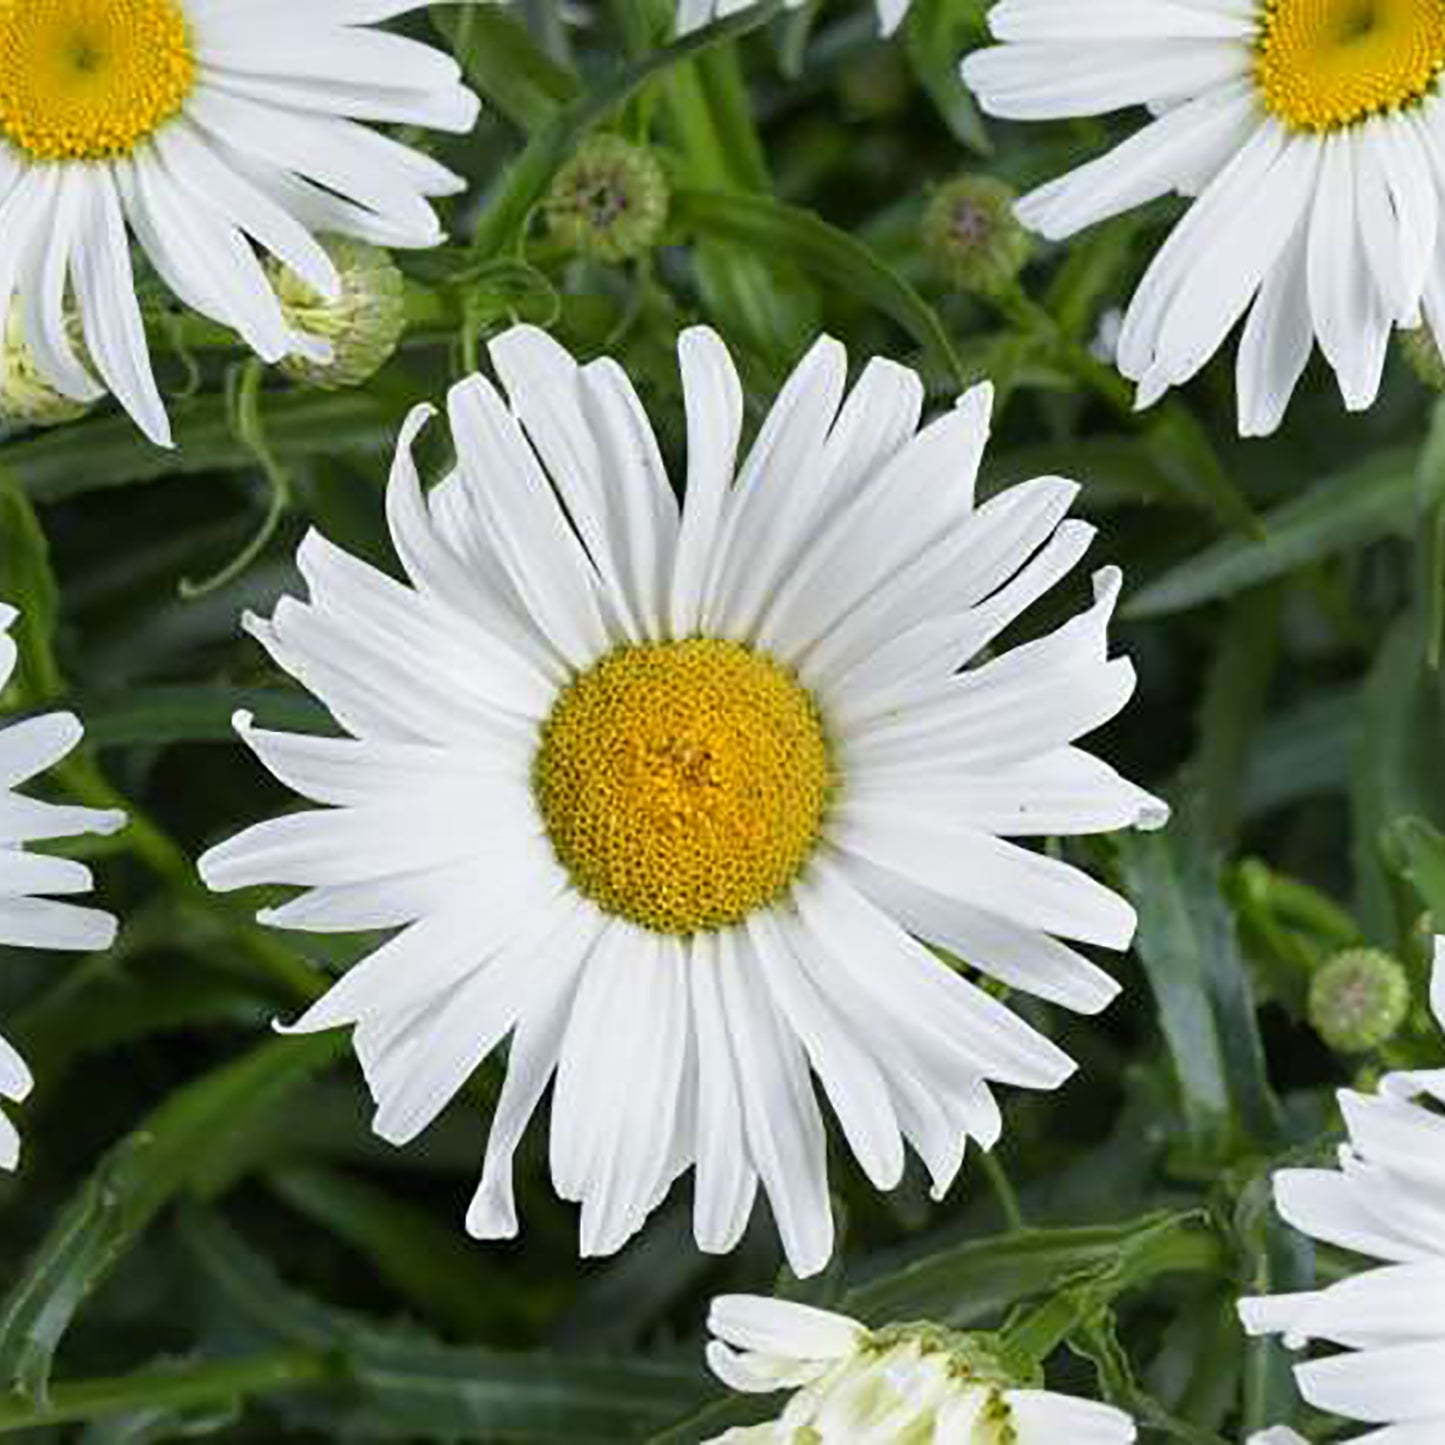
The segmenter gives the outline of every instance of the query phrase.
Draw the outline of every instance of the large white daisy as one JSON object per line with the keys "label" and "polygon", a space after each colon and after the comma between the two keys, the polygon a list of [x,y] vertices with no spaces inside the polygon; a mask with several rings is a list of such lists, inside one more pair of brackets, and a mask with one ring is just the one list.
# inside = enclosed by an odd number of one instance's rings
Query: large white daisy
{"label": "large white daisy", "polygon": [[[677,28],[680,33],[686,33],[746,8],[755,0],[678,0],[677,13]],[[880,28],[885,37],[895,32],[907,14],[911,0],[875,0]],[[788,9],[799,8],[808,0],[784,0]]]}
{"label": "large white daisy", "polygon": [[846,355],[834,340],[820,340],[784,387],[735,480],[744,399],[726,348],[702,328],[680,338],[688,434],[687,500],[680,510],[642,404],[610,359],[582,367],[539,330],[518,326],[489,348],[506,399],[481,375],[458,384],[448,399],[458,469],[425,496],[410,452],[431,408],[408,419],[390,482],[387,514],[408,587],[310,535],[298,554],[311,601],[287,600],[248,628],[353,734],[344,741],[239,729],[273,773],[324,808],[260,824],[202,858],[211,887],[298,884],[310,891],[262,917],[277,926],[319,930],[401,928],[294,1025],[304,1032],[352,1024],[383,1137],[402,1144],[428,1124],[489,1052],[512,1033],[509,1067],[468,1227],[480,1237],[515,1233],[510,1159],[552,1074],[552,1174],[562,1196],[581,1202],[584,1252],[615,1251],[684,1171],[696,1165],[696,1236],[705,1250],[726,1251],[739,1239],[762,1181],[796,1271],[820,1270],[833,1248],[823,1120],[808,1071],[815,1071],[864,1170],[881,1189],[898,1183],[910,1141],[943,1194],[960,1166],[967,1135],[988,1148],[1000,1132],[990,1081],[1050,1090],[1073,1069],[1059,1049],[917,940],[934,942],[1005,983],[1085,1012],[1105,1006],[1117,984],[1055,935],[1120,950],[1135,928],[1130,905],[1073,867],[1008,840],[1027,835],[1084,834],[1162,820],[1162,806],[1073,743],[1119,711],[1135,687],[1131,665],[1106,654],[1119,573],[1097,573],[1094,606],[1043,640],[991,657],[1002,631],[1083,557],[1094,529],[1065,519],[1076,485],[1047,477],[975,506],[974,481],[989,424],[986,386],[920,431],[923,386],[913,371],[875,359],[845,401]]}
{"label": "large white daisy", "polygon": [[[1445,1438],[1445,1118],[1445,1070],[1390,1074],[1372,1095],[1343,1090],[1340,1097],[1350,1142],[1341,1148],[1339,1170],[1289,1169],[1274,1175],[1276,1206],[1287,1223],[1316,1239],[1379,1263],[1360,1266],[1356,1273],[1321,1290],[1243,1300],[1239,1309],[1251,1333],[1279,1333],[1295,1349],[1317,1340],[1344,1348],[1340,1352],[1299,1365],[1294,1372],[1303,1397],[1322,1411],[1383,1428],[1355,1438],[1383,1445],[1432,1445]],[[1435,945],[1434,1012],[1445,1028],[1445,938]]]}
{"label": "large white daisy", "polygon": [[708,1362],[723,1383],[748,1395],[794,1391],[778,1418],[766,1424],[728,1430],[709,1445],[857,1445],[861,1442],[917,1442],[930,1445],[1130,1445],[1138,1433],[1130,1416],[1111,1406],[1038,1388],[1030,1363],[1010,1361],[994,1339],[922,1325],[893,1326],[874,1332],[846,1316],[795,1303],[757,1296],[726,1296],[713,1302]]}
{"label": "large white daisy", "polygon": [[[68,754],[81,737],[81,725],[72,714],[53,714],[25,719],[0,729],[0,946],[86,950],[107,948],[115,937],[116,923],[110,914],[39,895],[71,895],[91,891],[91,871],[81,862],[28,852],[27,844],[91,833],[108,834],[125,825],[121,813],[50,804],[20,795],[14,791]],[[29,1094],[33,1081],[25,1062],[11,1045],[0,1037],[0,1098],[19,1102]],[[8,685],[16,665],[16,647],[7,630],[19,614],[0,603],[0,694]],[[13,1169],[19,1157],[19,1136],[12,1122],[0,1112],[0,1168]]]}
{"label": "large white daisy", "polygon": [[[236,332],[267,361],[319,348],[287,324],[254,246],[268,250],[325,297],[338,295],[340,278],[314,233],[332,231],[395,247],[433,246],[442,236],[428,197],[456,192],[463,184],[451,171],[357,121],[401,122],[464,132],[478,108],[450,56],[369,25],[419,7],[417,0],[0,0],[0,319],[15,294],[22,304],[25,338],[42,374],[62,395],[89,402],[110,389],[153,440],[168,445],[170,430],[152,372],[132,275],[128,228],[181,301]],[[68,300],[80,311],[83,355],[65,321]]]}
{"label": "large white daisy", "polygon": [[1018,121],[1093,115],[1145,105],[1153,120],[1113,151],[1026,196],[1019,210],[1027,224],[1055,240],[1172,191],[1197,198],[1150,266],[1127,312],[1118,346],[1118,367],[1138,384],[1141,406],[1194,375],[1247,315],[1238,351],[1238,425],[1245,436],[1276,429],[1316,341],[1335,373],[1345,404],[1354,411],[1376,398],[1391,327],[1445,326],[1445,233],[1439,225],[1445,178],[1445,114],[1437,90],[1445,59],[1445,7],[1437,0],[1001,0],[988,16],[999,45],[967,56],[963,74],[989,112]]}

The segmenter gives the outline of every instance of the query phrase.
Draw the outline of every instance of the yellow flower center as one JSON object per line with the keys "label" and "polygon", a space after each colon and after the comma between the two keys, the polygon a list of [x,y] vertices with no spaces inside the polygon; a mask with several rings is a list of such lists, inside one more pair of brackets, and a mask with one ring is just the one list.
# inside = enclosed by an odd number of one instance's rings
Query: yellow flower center
{"label": "yellow flower center", "polygon": [[1267,109],[1293,131],[1328,132],[1413,103],[1431,93],[1445,64],[1445,4],[1440,0],[1267,0],[1255,69],[1256,81]]}
{"label": "yellow flower center", "polygon": [[35,161],[99,160],[126,155],[180,111],[192,89],[197,69],[182,8],[176,0],[0,0],[0,132],[13,146]]}
{"label": "yellow flower center", "polygon": [[793,676],[772,660],[737,643],[710,638],[618,648],[563,690],[545,724],[534,766],[533,785],[552,846],[577,887],[603,909],[656,932],[683,935],[726,927],[780,897],[796,877],[819,839],[833,781],[830,752],[815,701]]}

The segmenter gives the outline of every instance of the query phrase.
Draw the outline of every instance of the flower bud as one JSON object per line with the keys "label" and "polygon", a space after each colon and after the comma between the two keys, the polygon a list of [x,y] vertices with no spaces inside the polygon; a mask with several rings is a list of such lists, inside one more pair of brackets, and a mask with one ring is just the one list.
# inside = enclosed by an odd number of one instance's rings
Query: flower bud
{"label": "flower bud", "polygon": [[[17,426],[51,427],[75,420],[86,414],[92,404],[68,397],[57,390],[46,380],[25,337],[20,300],[16,298],[12,302],[6,319],[0,365],[0,419]],[[80,321],[77,313],[67,308],[66,329],[72,344],[79,351],[83,350]]]}
{"label": "flower bud", "polygon": [[287,267],[273,260],[269,264],[284,318],[292,329],[331,347],[330,360],[320,360],[294,352],[281,361],[282,370],[294,379],[323,390],[340,390],[364,384],[391,358],[405,329],[404,279],[387,251],[348,237],[326,236],[321,241],[341,277],[340,296],[327,300]]}
{"label": "flower bud", "polygon": [[986,175],[964,174],[938,189],[925,212],[921,232],[924,249],[937,273],[956,290],[993,297],[1007,289],[1017,278],[1030,255],[1031,239],[1015,214],[1016,195],[1005,183]]}
{"label": "flower bud", "polygon": [[605,262],[619,262],[640,255],[656,245],[666,220],[671,195],[665,174],[652,152],[615,135],[603,134],[589,137],[556,175],[544,205],[549,232],[570,251],[578,255]]}
{"label": "flower bud", "polygon": [[1339,953],[1327,961],[1313,976],[1307,1010],[1311,1024],[1323,1040],[1338,1052],[1350,1054],[1369,1052],[1389,1041],[1404,1024],[1410,1007],[1410,988],[1404,965],[1388,954],[1375,949],[1355,948]]}

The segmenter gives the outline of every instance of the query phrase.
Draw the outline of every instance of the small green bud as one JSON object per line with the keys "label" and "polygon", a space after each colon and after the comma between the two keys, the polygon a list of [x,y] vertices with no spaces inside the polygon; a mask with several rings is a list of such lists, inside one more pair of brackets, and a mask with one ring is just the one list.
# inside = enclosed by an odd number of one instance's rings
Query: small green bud
{"label": "small green bud", "polygon": [[293,272],[275,260],[268,263],[284,318],[293,329],[332,345],[332,358],[325,363],[294,354],[282,360],[281,369],[292,378],[323,390],[340,390],[364,384],[391,358],[405,329],[404,279],[387,251],[349,237],[325,236],[321,241],[342,279],[339,298],[328,300]]}
{"label": "small green bud", "polygon": [[[57,426],[80,418],[89,411],[91,403],[78,401],[57,391],[43,376],[24,334],[21,305],[18,299],[13,300],[6,319],[0,368],[0,418],[14,425],[40,428]],[[67,308],[65,328],[73,346],[84,352],[79,314]]]}
{"label": "small green bud", "polygon": [[588,138],[556,175],[544,205],[549,232],[568,249],[578,255],[605,262],[620,262],[644,253],[657,244],[666,221],[671,193],[665,174],[653,153],[616,135],[602,134]]}
{"label": "small green bud", "polygon": [[1439,392],[1445,392],[1445,360],[1432,331],[1427,324],[1416,328],[1398,332],[1400,347],[1407,361],[1418,378],[1427,388]]}
{"label": "small green bud", "polygon": [[1016,194],[1004,183],[987,175],[965,174],[937,189],[925,213],[921,230],[923,247],[936,271],[956,290],[990,296],[1003,292],[1015,281],[1032,252],[1031,238],[1015,214]]}
{"label": "small green bud", "polygon": [[1378,950],[1357,947],[1334,955],[1313,975],[1308,1002],[1309,1021],[1323,1040],[1336,1051],[1349,1054],[1369,1052],[1389,1041],[1405,1023],[1410,1005],[1410,985],[1403,965],[1391,955]]}

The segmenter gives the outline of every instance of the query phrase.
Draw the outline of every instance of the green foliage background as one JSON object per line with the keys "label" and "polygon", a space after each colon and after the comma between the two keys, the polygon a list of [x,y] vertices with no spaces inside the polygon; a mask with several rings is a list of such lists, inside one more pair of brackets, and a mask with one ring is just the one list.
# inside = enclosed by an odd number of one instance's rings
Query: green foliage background
{"label": "green foliage background", "polygon": [[[0,973],[0,1014],[40,1080],[21,1116],[26,1160],[0,1190],[0,1434],[101,1445],[207,1436],[238,1441],[697,1441],[755,1413],[723,1399],[701,1367],[700,1321],[713,1293],[775,1288],[877,1321],[914,1318],[1008,1327],[1050,1358],[1052,1381],[1133,1408],[1154,1438],[1212,1445],[1273,1422],[1305,1423],[1277,1345],[1243,1340],[1232,1307],[1239,1292],[1303,1286],[1341,1270],[1272,1223],[1266,1176],[1281,1161],[1328,1157],[1336,1126],[1334,1087],[1440,1054],[1424,1005],[1428,908],[1445,911],[1441,568],[1445,561],[1445,416],[1397,361],[1371,413],[1346,418],[1324,373],[1312,372],[1279,438],[1237,441],[1228,358],[1150,413],[1133,415],[1129,390],[1089,349],[1102,315],[1125,300],[1176,207],[1164,204],[1038,254],[1019,291],[994,304],[947,293],[920,254],[917,226],[931,189],[966,167],[1028,186],[1098,151],[1105,125],[985,126],[955,78],[959,53],[982,39],[981,0],[918,0],[900,37],[880,41],[870,6],[756,7],[671,45],[671,0],[607,0],[568,18],[539,0],[511,7],[438,7],[409,24],[457,51],[488,109],[473,137],[412,136],[476,183],[451,211],[452,247],[406,258],[412,326],[401,353],[365,391],[329,396],[262,375],[230,338],[150,295],[147,317],[173,399],[179,449],[154,451],[118,412],[0,442],[0,595],[24,608],[22,669],[6,708],[75,707],[87,719],[88,747],[56,775],[59,791],[133,812],[126,834],[86,848],[125,930],[111,954],[82,960],[10,952]],[[1058,1096],[1007,1099],[1008,1128],[996,1161],[972,1160],[949,1200],[933,1206],[917,1173],[882,1199],[834,1152],[845,1242],[832,1272],[803,1286],[785,1275],[765,1211],[733,1258],[710,1261],[692,1249],[685,1187],[619,1259],[578,1264],[573,1213],[550,1194],[538,1128],[519,1161],[525,1234],[515,1246],[479,1247],[462,1234],[498,1065],[415,1146],[397,1152],[369,1137],[364,1091],[341,1036],[289,1041],[269,1035],[367,942],[265,933],[194,879],[198,850],[286,802],[229,733],[238,705],[272,725],[324,728],[325,717],[238,635],[238,613],[297,585],[288,556],[306,525],[387,566],[380,491],[398,418],[473,364],[488,332],[521,317],[547,324],[578,354],[614,353],[637,380],[674,459],[681,448],[675,333],[705,319],[728,338],[747,382],[751,422],[818,329],[919,366],[940,406],[971,378],[993,377],[999,406],[985,489],[1048,471],[1075,476],[1101,533],[1094,560],[1122,563],[1129,583],[1117,643],[1139,663],[1141,692],[1098,750],[1176,803],[1171,830],[1073,849],[1128,889],[1142,915],[1121,1001],[1100,1021],[1015,1002],[1082,1062]],[[598,126],[656,145],[675,188],[665,246],[644,262],[605,268],[561,256],[535,215],[556,167]],[[1336,949],[1364,939],[1404,958],[1417,986],[1411,1023],[1382,1056],[1332,1058],[1302,1017],[1310,972]],[[1082,601],[1081,578],[1029,620],[1039,630]]]}

